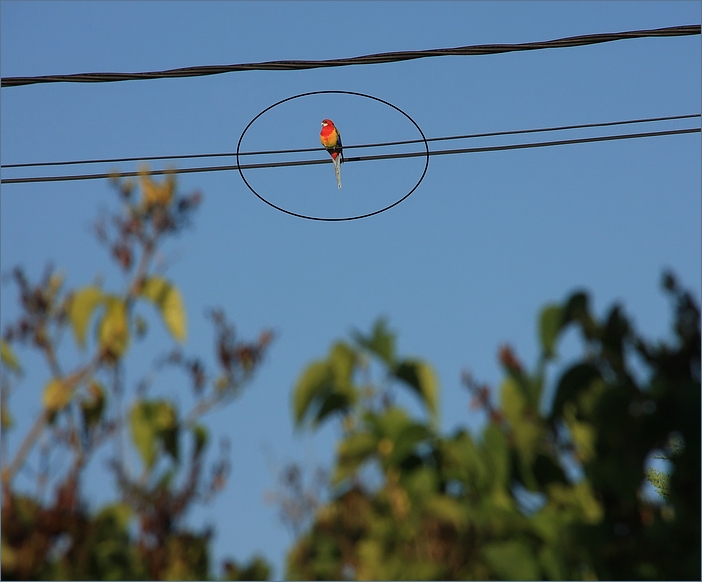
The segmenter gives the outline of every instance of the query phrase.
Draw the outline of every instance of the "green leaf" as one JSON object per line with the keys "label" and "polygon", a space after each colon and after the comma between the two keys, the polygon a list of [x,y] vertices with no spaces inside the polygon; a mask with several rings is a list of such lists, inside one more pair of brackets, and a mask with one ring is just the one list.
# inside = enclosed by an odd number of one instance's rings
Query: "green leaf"
{"label": "green leaf", "polygon": [[355,399],[352,392],[328,392],[323,399],[320,399],[320,405],[314,419],[314,426],[318,426],[328,417],[338,412],[345,413],[353,404]]}
{"label": "green leaf", "polygon": [[356,359],[356,354],[354,350],[344,342],[336,342],[333,346],[330,354],[329,361],[335,384],[338,389],[347,390],[351,389],[354,366]]}
{"label": "green leaf", "polygon": [[361,432],[352,434],[338,444],[337,449],[337,462],[331,479],[332,485],[336,486],[344,480],[354,475],[362,464],[371,456],[375,454],[378,444],[378,439],[375,435],[365,432]]}
{"label": "green leaf", "polygon": [[526,470],[522,471],[527,487],[532,488],[536,486],[531,471],[527,469],[532,463],[542,439],[542,428],[538,420],[538,414],[533,407],[528,405],[523,389],[514,377],[508,376],[503,383],[501,390],[501,397],[502,409],[506,418],[509,422],[515,439],[515,444]]}
{"label": "green leaf", "polygon": [[153,415],[150,403],[144,402],[136,402],[130,413],[130,424],[132,435],[132,439],[145,465],[149,470],[153,467],[156,457],[156,432],[153,423]]}
{"label": "green leaf", "polygon": [[114,524],[119,532],[124,532],[133,516],[133,510],[125,503],[119,502],[117,503],[109,504],[101,508],[96,515],[96,521],[101,522],[110,522]]}
{"label": "green leaf", "polygon": [[9,342],[3,339],[2,339],[0,343],[0,358],[3,364],[9,369],[15,372],[19,373],[23,372],[21,366]]}
{"label": "green leaf", "polygon": [[411,420],[407,413],[403,408],[396,406],[389,406],[387,409],[379,413],[368,411],[364,416],[365,422],[371,427],[378,438],[388,438],[393,441],[397,440],[402,430],[410,424]]}
{"label": "green leaf", "polygon": [[655,489],[659,496],[666,500],[669,500],[670,494],[670,475],[666,473],[653,468],[648,468],[645,473],[646,479]]}
{"label": "green leaf", "polygon": [[589,422],[577,420],[574,410],[575,406],[570,402],[564,407],[564,418],[569,430],[579,458],[582,463],[586,463],[595,457],[595,444],[597,436],[597,430],[595,425]]}
{"label": "green leaf", "polygon": [[84,349],[86,342],[87,327],[95,310],[103,301],[103,293],[101,289],[96,286],[86,286],[74,293],[70,301],[69,314],[69,318],[78,346]]}
{"label": "green leaf", "polygon": [[395,346],[396,338],[394,334],[387,329],[387,320],[384,318],[378,318],[375,323],[372,332],[368,337],[357,331],[353,331],[352,335],[358,344],[377,356],[392,368],[395,362]]}
{"label": "green leaf", "polygon": [[539,453],[536,458],[533,465],[533,474],[540,487],[544,487],[553,482],[565,484],[567,483],[567,479],[561,466],[548,456]]}
{"label": "green leaf", "polygon": [[502,430],[494,424],[490,424],[484,431],[484,451],[485,459],[492,468],[491,474],[493,483],[504,488],[508,487],[510,479],[510,464],[509,451],[506,437]]}
{"label": "green leaf", "polygon": [[176,409],[172,403],[165,400],[160,400],[155,403],[155,425],[157,428],[157,436],[164,449],[175,461],[179,461],[179,426]]}
{"label": "green leaf", "polygon": [[419,500],[425,500],[433,496],[437,493],[439,486],[439,477],[437,473],[433,468],[427,467],[420,467],[404,476],[403,483],[413,502]]}
{"label": "green leaf", "polygon": [[327,362],[323,360],[318,360],[310,364],[305,370],[298,380],[292,394],[294,419],[296,427],[300,427],[305,417],[308,416],[310,409],[316,398],[329,389],[333,374]]}
{"label": "green leaf", "polygon": [[590,387],[595,380],[602,377],[597,367],[590,363],[579,363],[567,369],[558,382],[551,413],[551,419],[557,418],[562,412],[563,408],[567,402],[574,402],[580,393]]}
{"label": "green leaf", "polygon": [[250,559],[248,563],[240,566],[230,561],[226,561],[225,572],[225,576],[222,580],[243,581],[264,581],[270,579],[270,567],[264,558],[257,555]]}
{"label": "green leaf", "polygon": [[100,421],[105,407],[105,391],[101,384],[94,379],[88,386],[88,398],[83,399],[80,404],[85,425],[89,427],[93,427]]}
{"label": "green leaf", "polygon": [[169,490],[173,484],[176,476],[176,472],[173,468],[169,468],[161,473],[155,487],[155,491],[160,491]]}
{"label": "green leaf", "polygon": [[427,440],[432,434],[425,425],[413,422],[403,426],[393,441],[393,447],[391,453],[388,457],[387,462],[390,465],[400,465],[410,454],[414,452],[418,444]]}
{"label": "green leaf", "polygon": [[563,558],[562,553],[558,548],[551,545],[545,545],[539,552],[539,561],[545,573],[545,579],[556,580],[564,580],[567,578],[563,564]]}
{"label": "green leaf", "polygon": [[585,524],[595,524],[602,522],[604,515],[604,509],[593,493],[590,483],[586,479],[574,485],[573,488],[576,500],[582,512]]}
{"label": "green leaf", "polygon": [[165,451],[177,462],[179,461],[179,430],[177,425],[170,429],[162,431],[159,435],[161,441]]}
{"label": "green leaf", "polygon": [[173,337],[181,343],[185,340],[187,327],[186,314],[182,297],[178,289],[164,278],[155,276],[146,278],[141,289],[141,295],[152,302],[160,310],[164,323]]}
{"label": "green leaf", "polygon": [[178,428],[177,415],[174,407],[171,403],[163,400],[155,401],[139,401],[135,403],[130,413],[130,422],[133,441],[142,458],[148,470],[152,469],[157,457],[158,449],[157,444],[161,443],[165,451],[169,453],[177,462],[178,458]]}
{"label": "green leaf", "polygon": [[489,466],[483,461],[483,456],[468,432],[461,429],[451,439],[443,439],[438,442],[442,460],[441,466],[443,479],[448,481],[454,479],[469,486],[480,495],[489,490],[489,481],[490,477]]}
{"label": "green leaf", "polygon": [[195,442],[195,455],[200,454],[206,447],[208,443],[209,439],[209,434],[205,426],[198,424],[192,428],[192,431]]}
{"label": "green leaf", "polygon": [[591,341],[596,337],[598,332],[597,325],[590,313],[589,308],[589,297],[585,291],[579,291],[574,293],[570,296],[563,309],[563,315],[562,328],[564,328],[573,321],[578,322],[586,339]]}
{"label": "green leaf", "polygon": [[330,352],[328,360],[318,360],[309,365],[302,374],[293,391],[293,411],[295,423],[299,429],[305,418],[314,417],[313,426],[317,426],[325,419],[334,413],[346,411],[356,401],[358,394],[352,382],[354,365],[356,360],[356,354],[348,345],[338,341],[333,346]]}
{"label": "green leaf", "polygon": [[555,357],[555,345],[562,328],[563,316],[563,309],[558,305],[553,304],[545,307],[542,311],[540,317],[540,338],[544,357],[549,359]]}
{"label": "green leaf", "polygon": [[529,405],[534,409],[538,409],[540,405],[544,384],[544,380],[543,367],[531,376],[524,375],[523,379],[520,380]]}
{"label": "green leaf", "polygon": [[424,509],[426,513],[443,521],[451,524],[457,529],[463,528],[467,523],[467,517],[465,505],[450,497],[438,494],[430,497],[426,502]]}
{"label": "green leaf", "polygon": [[403,381],[417,393],[427,407],[434,422],[438,421],[439,389],[439,383],[433,368],[427,363],[423,361],[414,359],[408,359],[401,362],[395,369],[394,374],[397,378]]}
{"label": "green leaf", "polygon": [[340,459],[345,462],[351,460],[361,462],[376,451],[378,440],[375,435],[365,432],[361,432],[352,434],[339,443],[337,453]]}
{"label": "green leaf", "polygon": [[525,542],[518,540],[488,543],[484,546],[482,551],[486,560],[496,574],[495,578],[507,580],[536,580],[541,579],[540,569],[533,552]]}
{"label": "green leaf", "polygon": [[520,422],[526,406],[526,399],[521,389],[514,377],[508,376],[504,381],[501,387],[500,393],[501,407],[508,421],[513,425]]}
{"label": "green leaf", "polygon": [[583,291],[578,291],[571,294],[571,295],[566,302],[563,311],[563,320],[562,325],[564,326],[572,321],[580,319],[589,314],[589,297],[587,293]]}
{"label": "green leaf", "polygon": [[624,365],[624,343],[631,330],[630,324],[628,320],[623,314],[620,306],[615,305],[610,311],[602,330],[602,335],[601,339],[603,347],[609,361],[614,365],[616,369]]}
{"label": "green leaf", "polygon": [[105,298],[106,305],[106,309],[99,326],[98,336],[100,345],[103,350],[108,353],[114,358],[120,358],[124,353],[128,347],[130,338],[126,304],[122,299],[116,296],[109,296]]}

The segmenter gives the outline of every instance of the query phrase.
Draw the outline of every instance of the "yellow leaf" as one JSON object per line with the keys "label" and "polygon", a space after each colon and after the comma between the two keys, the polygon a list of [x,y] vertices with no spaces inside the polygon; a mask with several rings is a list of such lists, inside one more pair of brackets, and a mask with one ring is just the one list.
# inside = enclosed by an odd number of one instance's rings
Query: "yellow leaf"
{"label": "yellow leaf", "polygon": [[2,571],[12,571],[16,567],[17,561],[17,553],[13,547],[7,542],[4,535],[2,539],[1,555],[1,559]]}
{"label": "yellow leaf", "polygon": [[177,288],[161,277],[150,277],[145,279],[144,283],[141,290],[141,295],[152,302],[160,311],[165,324],[173,337],[177,340],[181,342],[185,340],[187,332],[187,325],[186,314],[181,294]]}
{"label": "yellow leaf", "polygon": [[107,307],[103,316],[99,329],[99,341],[102,349],[108,352],[112,357],[117,358],[122,356],[129,344],[129,332],[127,314],[127,309],[124,301],[113,296],[106,299]]}
{"label": "yellow leaf", "polygon": [[85,346],[87,327],[94,311],[102,301],[103,297],[102,291],[97,286],[87,286],[77,291],[73,296],[70,303],[69,316],[76,339],[77,344],[82,348]]}
{"label": "yellow leaf", "polygon": [[159,402],[158,405],[154,409],[153,425],[159,430],[164,431],[173,429],[177,424],[177,415],[173,406],[169,403],[163,402]]}
{"label": "yellow leaf", "polygon": [[145,208],[148,209],[154,206],[167,206],[172,200],[175,188],[175,178],[171,175],[168,176],[160,183],[153,180],[149,176],[147,167],[140,168],[140,180],[143,197],[142,202]]}
{"label": "yellow leaf", "polygon": [[388,498],[393,516],[399,520],[403,520],[408,514],[411,507],[411,501],[406,491],[400,487],[390,487],[388,494]]}
{"label": "yellow leaf", "polygon": [[0,357],[3,364],[9,369],[16,372],[21,372],[21,367],[11,346],[7,341],[3,339],[0,343]]}
{"label": "yellow leaf", "polygon": [[2,428],[2,430],[10,430],[14,425],[14,421],[11,414],[8,409],[7,405],[1,407],[0,412],[0,425]]}
{"label": "yellow leaf", "polygon": [[43,401],[45,408],[51,412],[55,412],[61,410],[70,402],[73,392],[73,386],[59,379],[52,379],[47,384],[44,390]]}
{"label": "yellow leaf", "polygon": [[394,443],[386,437],[380,440],[377,447],[378,451],[381,456],[386,457],[391,453],[394,447]]}

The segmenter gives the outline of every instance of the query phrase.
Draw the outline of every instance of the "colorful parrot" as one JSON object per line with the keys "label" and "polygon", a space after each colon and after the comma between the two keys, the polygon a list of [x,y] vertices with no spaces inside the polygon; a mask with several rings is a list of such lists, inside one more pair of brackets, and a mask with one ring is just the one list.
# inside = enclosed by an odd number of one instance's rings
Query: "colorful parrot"
{"label": "colorful parrot", "polygon": [[333,160],[337,183],[339,190],[341,187],[340,164],[344,161],[342,149],[342,143],[340,134],[333,122],[329,119],[324,119],[321,124],[322,128],[320,134],[320,141],[325,148],[330,154]]}

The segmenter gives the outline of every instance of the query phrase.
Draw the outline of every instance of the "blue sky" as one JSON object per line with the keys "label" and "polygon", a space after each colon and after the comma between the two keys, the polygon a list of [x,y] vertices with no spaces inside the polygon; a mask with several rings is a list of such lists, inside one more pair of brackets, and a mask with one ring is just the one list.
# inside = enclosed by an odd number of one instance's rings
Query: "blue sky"
{"label": "blue sky", "polygon": [[[163,249],[167,275],[181,288],[190,319],[186,352],[210,357],[213,335],[204,313],[208,307],[223,306],[242,337],[254,338],[266,326],[278,334],[258,378],[233,405],[206,418],[215,432],[231,438],[233,470],[227,490],[213,503],[190,514],[190,523],[216,525],[215,553],[243,559],[258,551],[274,562],[276,578],[283,575],[283,556],[292,539],[262,495],[275,486],[275,465],[298,460],[309,470],[331,462],[336,432],[330,427],[314,435],[294,434],[289,409],[291,387],[306,363],[325,354],[332,341],[385,315],[399,335],[399,352],[424,357],[435,366],[442,385],[442,427],[481,425],[458,381],[463,368],[496,386],[500,378],[495,352],[506,341],[530,365],[538,355],[536,320],[540,308],[580,287],[591,291],[598,314],[619,300],[645,336],[669,338],[669,308],[659,286],[662,269],[671,268],[699,299],[701,273],[700,134],[502,152],[432,157],[424,181],[406,201],[385,213],[359,221],[333,223],[302,220],[278,212],[254,197],[234,171],[181,175],[181,191],[201,190],[205,197],[192,229]],[[285,98],[311,91],[352,91],[379,97],[408,113],[428,137],[700,113],[700,36],[619,41],[592,46],[487,56],[431,58],[393,64],[279,72],[242,72],[195,78],[95,84],[52,84],[2,89],[1,164],[47,161],[235,151],[241,132],[260,111]],[[1,2],[2,77],[111,71],[132,72],[285,59],[328,59],[391,51],[547,40],[575,35],[700,23],[699,2],[485,2]],[[0,265],[3,274],[19,263],[35,281],[49,259],[66,274],[68,287],[86,286],[101,272],[107,289],[122,290],[125,282],[90,235],[90,225],[101,210],[118,204],[106,181],[86,181],[3,186],[0,201]],[[289,169],[251,170],[247,175],[263,195],[294,211],[339,216],[384,204],[411,188],[424,167],[418,158],[343,165],[343,190],[337,191],[331,164]],[[315,148],[321,119],[328,116],[338,124],[346,145],[414,138],[417,131],[396,111],[365,98],[328,94],[290,101],[254,122],[241,149]],[[40,408],[39,395],[49,372],[28,354],[20,354],[29,372],[10,404],[19,425],[8,441],[11,452]],[[155,318],[148,341],[127,361],[127,384],[132,387],[157,355],[172,345]],[[109,498],[103,466],[96,462],[85,485],[96,503]],[[4,283],[0,303],[3,326],[18,314],[15,288]],[[153,389],[187,405],[187,384],[163,382]],[[577,353],[577,337],[567,335],[560,364]],[[77,171],[109,171],[114,165],[72,168]],[[498,141],[480,140],[458,146],[493,145]],[[574,131],[567,138],[594,134]],[[66,348],[66,358],[81,358]]]}

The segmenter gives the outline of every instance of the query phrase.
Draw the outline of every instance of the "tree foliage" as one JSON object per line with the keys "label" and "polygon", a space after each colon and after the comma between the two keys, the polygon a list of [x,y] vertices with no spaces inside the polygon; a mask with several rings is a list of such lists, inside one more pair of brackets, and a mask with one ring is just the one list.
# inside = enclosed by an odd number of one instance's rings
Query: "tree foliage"
{"label": "tree foliage", "polygon": [[[192,531],[182,519],[192,505],[211,500],[225,485],[229,469],[226,441],[222,441],[220,456],[207,470],[206,454],[210,446],[210,430],[200,421],[205,413],[232,400],[257,371],[273,335],[266,331],[254,342],[240,341],[221,310],[210,311],[215,333],[217,371],[210,372],[199,357],[186,357],[178,346],[157,361],[156,369],[175,365],[191,383],[194,406],[188,412],[180,411],[170,399],[149,395],[149,382],[142,382],[134,398],[125,403],[124,368],[128,353],[149,332],[141,305],[152,305],[175,342],[183,343],[187,334],[187,318],[184,300],[176,284],[153,271],[154,258],[164,241],[182,231],[201,201],[201,194],[178,195],[173,175],[157,183],[144,168],[140,175],[138,194],[132,181],[113,181],[125,208],[96,223],[96,235],[125,275],[125,289],[111,292],[97,282],[72,290],[64,290],[64,278],[49,268],[40,282],[32,283],[20,267],[11,274],[19,289],[21,313],[17,321],[5,325],[2,340],[2,578],[9,579],[204,579],[214,577],[210,554],[212,531]],[[23,377],[19,351],[35,350],[42,356],[47,368],[40,413],[9,458],[6,444],[14,425],[9,397]],[[89,509],[82,483],[87,465],[110,444],[114,445],[109,467],[114,480],[115,500],[95,510]],[[247,565],[226,559],[219,575],[226,579],[268,579],[269,566],[256,556]],[[83,357],[79,363],[62,361],[61,339],[72,338]],[[52,473],[48,459],[60,452],[69,462],[58,471]],[[19,471],[36,475],[35,487],[19,486],[16,479]],[[136,457],[142,465],[137,475],[130,470]]]}
{"label": "tree foliage", "polygon": [[[313,362],[303,371],[292,395],[296,426],[314,428],[335,418],[343,429],[327,490],[328,502],[317,504],[305,529],[288,554],[288,577],[301,579],[700,579],[700,312],[691,295],[681,290],[671,275],[665,275],[664,286],[674,305],[674,342],[649,342],[640,337],[620,306],[614,305],[600,321],[591,312],[589,295],[576,291],[564,303],[545,306],[540,317],[541,357],[530,373],[507,346],[498,355],[505,375],[494,404],[493,390],[464,373],[463,383],[472,396],[472,407],[485,409],[489,422],[477,439],[463,428],[443,435],[435,421],[438,408],[438,384],[429,364],[419,359],[400,358],[395,351],[395,337],[380,320],[369,336],[354,333],[352,342],[335,342],[326,358]],[[541,412],[548,372],[555,362],[559,340],[570,327],[581,332],[583,355],[559,374],[547,413]],[[415,418],[392,397],[394,385],[418,394],[427,414]],[[647,464],[657,454],[669,460],[671,472],[658,475]],[[643,494],[647,477],[665,496],[661,500]],[[381,369],[379,380],[369,380],[372,366]]]}
{"label": "tree foliage", "polygon": [[[290,466],[280,477],[289,494],[275,496],[296,537],[286,564],[291,579],[700,579],[700,310],[693,298],[668,274],[662,284],[673,305],[673,340],[652,342],[642,338],[621,306],[615,305],[600,319],[593,315],[588,294],[576,291],[562,303],[547,305],[539,315],[540,358],[529,371],[508,345],[498,351],[504,377],[498,391],[463,374],[472,409],[484,410],[488,423],[477,436],[461,428],[445,433],[440,426],[440,385],[432,366],[422,358],[398,355],[396,335],[381,318],[367,334],[356,331],[302,371],[292,391],[291,411],[297,430],[316,430],[328,423],[339,423],[340,437],[331,471],[316,475],[321,494],[304,487],[302,471]],[[126,277],[122,290],[105,289],[99,280],[67,291],[64,276],[50,269],[35,283],[18,267],[10,274],[19,291],[20,316],[3,327],[1,347],[2,515],[2,577],[6,579],[268,579],[270,566],[258,556],[243,564],[228,558],[215,574],[210,554],[212,531],[189,529],[183,517],[195,503],[206,503],[225,487],[229,469],[226,440],[221,442],[219,459],[207,461],[212,438],[202,416],[232,401],[260,368],[273,335],[265,330],[256,341],[241,341],[222,310],[210,310],[215,336],[215,370],[181,350],[189,328],[184,298],[175,283],[153,269],[154,258],[164,241],[186,228],[202,196],[177,194],[173,175],[155,182],[144,169],[137,190],[132,182],[114,180],[124,208],[96,225],[96,235]],[[156,359],[155,372],[171,366],[184,374],[192,389],[192,407],[184,412],[167,396],[152,394],[146,379],[132,395],[123,383],[127,357],[149,332],[144,309],[155,310],[176,347]],[[38,352],[47,367],[36,394],[41,410],[9,454],[8,440],[18,429],[12,415],[11,397],[24,378],[26,352]],[[89,464],[104,456],[112,443],[109,468],[114,481],[114,500],[93,510],[87,502],[84,479]],[[577,330],[582,339],[582,354],[563,368],[557,365],[559,343],[567,330]],[[67,358],[61,342],[73,342],[80,356],[78,363]],[[420,410],[414,415],[397,396],[406,390]],[[59,453],[67,462],[56,471],[49,460]],[[33,488],[19,484],[20,473],[34,476]],[[652,465],[655,459],[665,459],[665,471]]]}

